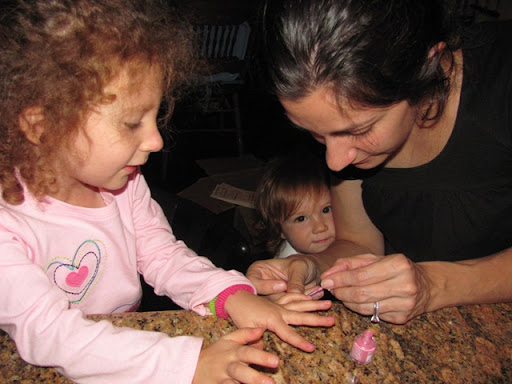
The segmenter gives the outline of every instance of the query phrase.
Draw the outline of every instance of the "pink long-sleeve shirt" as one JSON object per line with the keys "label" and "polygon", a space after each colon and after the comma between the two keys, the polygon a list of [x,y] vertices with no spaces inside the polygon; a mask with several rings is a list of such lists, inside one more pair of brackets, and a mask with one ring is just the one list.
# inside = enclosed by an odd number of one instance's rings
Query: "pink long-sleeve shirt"
{"label": "pink long-sleeve shirt", "polygon": [[151,198],[149,189],[142,175],[136,174],[119,193],[102,192],[106,207],[92,209],[73,206],[51,198],[39,203],[27,193],[23,204],[14,207],[0,200],[0,326],[15,342],[20,355],[27,362],[35,365],[56,367],[63,375],[78,383],[192,383],[202,342],[201,338],[184,336],[171,338],[161,333],[113,327],[108,321],[93,322],[83,317],[88,314],[125,312],[136,308],[141,298],[139,272],[158,294],[170,296],[176,303],[201,315],[210,314],[204,305],[224,289],[235,284],[251,284],[241,273],[217,268],[207,259],[198,256],[181,241],[177,241],[159,205]]}

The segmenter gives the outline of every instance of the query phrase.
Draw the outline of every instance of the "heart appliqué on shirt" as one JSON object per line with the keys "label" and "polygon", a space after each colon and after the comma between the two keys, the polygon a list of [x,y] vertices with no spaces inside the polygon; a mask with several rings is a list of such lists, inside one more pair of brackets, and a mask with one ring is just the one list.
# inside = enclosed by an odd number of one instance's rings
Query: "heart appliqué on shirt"
{"label": "heart appliqu\u00e9 on shirt", "polygon": [[88,267],[84,265],[84,266],[80,267],[78,271],[79,272],[71,272],[66,278],[66,283],[70,286],[74,287],[78,287],[82,285],[83,281],[84,282],[88,275],[89,271]]}
{"label": "heart appliqu\u00e9 on shirt", "polygon": [[87,240],[81,244],[75,253],[72,259],[62,258],[55,259],[48,265],[47,270],[53,278],[55,284],[68,295],[70,303],[75,304],[82,301],[97,277],[103,254],[101,241]]}

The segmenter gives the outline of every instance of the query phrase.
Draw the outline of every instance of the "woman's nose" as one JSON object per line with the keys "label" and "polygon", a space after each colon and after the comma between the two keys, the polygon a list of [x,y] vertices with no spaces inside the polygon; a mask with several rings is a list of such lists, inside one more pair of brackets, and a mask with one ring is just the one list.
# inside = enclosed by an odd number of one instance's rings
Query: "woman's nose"
{"label": "woman's nose", "polygon": [[345,146],[343,142],[336,140],[332,141],[326,141],[326,162],[329,168],[334,171],[339,171],[343,169],[354,161],[357,155],[357,149],[351,146],[346,145]]}

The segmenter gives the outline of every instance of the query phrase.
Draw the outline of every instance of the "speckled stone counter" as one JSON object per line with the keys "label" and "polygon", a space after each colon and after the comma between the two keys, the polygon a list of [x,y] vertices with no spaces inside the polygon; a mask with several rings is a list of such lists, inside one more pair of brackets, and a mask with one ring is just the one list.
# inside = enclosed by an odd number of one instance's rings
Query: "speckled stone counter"
{"label": "speckled stone counter", "polygon": [[[279,370],[269,373],[278,384],[289,383],[506,383],[512,383],[512,304],[482,305],[447,309],[423,315],[402,326],[370,323],[369,318],[352,313],[339,303],[335,303],[332,309],[327,313],[336,317],[336,325],[331,328],[319,328],[297,327],[297,331],[315,344],[317,348],[313,353],[305,353],[279,340],[274,334],[266,332],[264,337],[265,349],[275,353],[282,359]],[[90,317],[95,320],[107,319],[116,325],[148,330],[164,332],[172,336],[187,335],[204,336],[206,346],[234,328],[230,322],[210,316],[202,317],[188,311],[170,311],[166,312],[135,313]],[[36,367],[27,364],[20,359],[13,343],[6,334],[0,332],[0,383],[71,383],[52,369]],[[349,356],[353,340],[366,329],[371,329],[374,333],[378,346],[372,362],[366,366],[357,365],[351,361]]]}

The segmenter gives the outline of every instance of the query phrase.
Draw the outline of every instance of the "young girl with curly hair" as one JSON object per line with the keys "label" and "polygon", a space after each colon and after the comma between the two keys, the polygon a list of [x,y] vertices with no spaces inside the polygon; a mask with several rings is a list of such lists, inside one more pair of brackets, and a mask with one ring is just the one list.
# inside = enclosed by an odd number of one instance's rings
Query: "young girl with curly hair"
{"label": "young girl with curly hair", "polygon": [[[334,319],[303,312],[329,308],[329,302],[283,307],[257,296],[251,283],[240,273],[216,268],[208,259],[199,256],[176,239],[161,209],[153,199],[140,170],[151,152],[159,151],[163,144],[157,125],[162,98],[170,114],[177,91],[187,78],[193,64],[189,29],[180,17],[163,2],[139,0],[21,0],[3,3],[0,16],[0,275],[0,328],[13,339],[22,358],[30,364],[54,367],[65,376],[78,383],[193,383],[220,382],[273,383],[272,379],[249,366],[278,367],[278,357],[249,345],[260,340],[264,329],[272,330],[284,340],[306,352],[315,348],[287,325],[331,326]],[[106,321],[96,322],[86,319],[87,314],[136,311],[141,298],[140,273],[159,295],[167,295],[182,307],[204,315],[213,314],[230,318],[241,329],[225,336],[206,349],[202,349],[202,339],[188,336],[171,338],[162,333],[116,328]]]}

